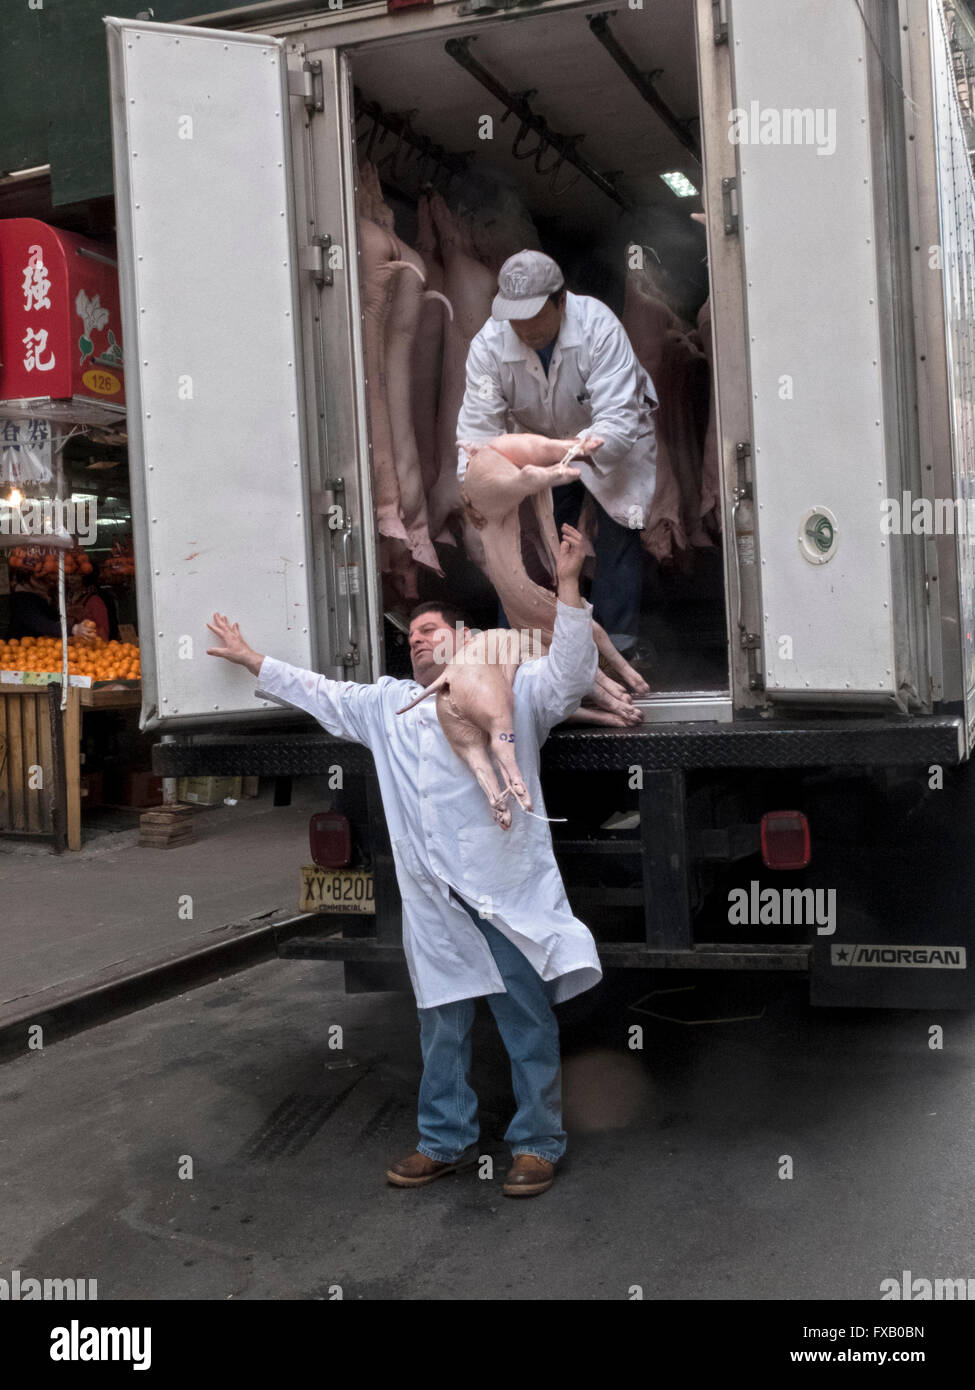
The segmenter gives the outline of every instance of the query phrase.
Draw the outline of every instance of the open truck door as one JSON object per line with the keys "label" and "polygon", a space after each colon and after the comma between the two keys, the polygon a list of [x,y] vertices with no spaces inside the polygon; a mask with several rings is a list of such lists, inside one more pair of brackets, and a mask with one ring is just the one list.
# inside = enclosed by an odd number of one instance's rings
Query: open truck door
{"label": "open truck door", "polygon": [[[122,309],[129,355],[129,436],[144,692],[142,727],[164,729],[261,717],[277,707],[255,699],[241,672],[204,654],[212,639],[204,624],[216,609],[238,621],[252,646],[293,664],[348,678],[370,678],[374,654],[364,595],[348,577],[357,573],[355,548],[363,542],[351,520],[369,505],[358,484],[348,490],[324,465],[325,406],[304,385],[314,298],[331,281],[323,238],[297,233],[291,147],[308,109],[325,105],[322,74],[289,69],[283,40],[263,36],[108,18]],[[311,379],[321,388],[322,368]]]}
{"label": "open truck door", "polygon": [[[929,700],[922,540],[888,528],[886,501],[921,492],[913,410],[909,251],[896,237],[900,180],[892,160],[904,161],[902,116],[890,98],[880,101],[872,70],[880,61],[859,6],[835,7],[824,25],[822,6],[770,5],[766,0],[729,0],[713,12],[726,18],[713,34],[698,27],[705,43],[728,43],[732,86],[721,219],[712,209],[711,232],[737,238],[741,252],[752,433],[738,445],[737,496],[750,521],[737,527],[737,578],[742,599],[741,642],[760,652],[760,684],[775,703],[885,706],[917,711]],[[785,53],[802,55],[802,61],[782,62]]]}

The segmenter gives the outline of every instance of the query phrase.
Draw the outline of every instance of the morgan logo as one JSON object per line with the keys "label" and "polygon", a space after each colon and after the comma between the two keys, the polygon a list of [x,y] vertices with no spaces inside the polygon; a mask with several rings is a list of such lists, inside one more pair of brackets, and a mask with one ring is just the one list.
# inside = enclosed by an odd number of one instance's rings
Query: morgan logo
{"label": "morgan logo", "polygon": [[831,944],[831,965],[836,966],[966,969],[966,949],[962,947],[903,946]]}

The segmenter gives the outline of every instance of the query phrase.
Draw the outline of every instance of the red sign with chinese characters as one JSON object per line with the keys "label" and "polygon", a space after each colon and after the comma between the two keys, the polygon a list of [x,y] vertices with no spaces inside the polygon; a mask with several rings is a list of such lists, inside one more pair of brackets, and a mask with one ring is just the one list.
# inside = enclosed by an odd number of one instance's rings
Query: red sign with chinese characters
{"label": "red sign with chinese characters", "polygon": [[79,397],[115,406],[124,406],[124,383],[117,269],[106,260],[106,250],[89,239],[56,229],[34,218],[0,220],[0,403],[39,398],[60,400]]}

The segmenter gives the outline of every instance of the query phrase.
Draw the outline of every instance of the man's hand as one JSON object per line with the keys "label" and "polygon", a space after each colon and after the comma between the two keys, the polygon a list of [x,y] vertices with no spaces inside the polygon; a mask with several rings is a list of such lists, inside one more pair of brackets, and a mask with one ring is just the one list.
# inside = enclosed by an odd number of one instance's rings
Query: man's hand
{"label": "man's hand", "polygon": [[585,557],[583,538],[577,530],[567,524],[563,524],[561,545],[557,563],[556,573],[558,596],[560,600],[570,606],[579,607],[583,606],[579,592],[578,580]]}
{"label": "man's hand", "polygon": [[581,456],[592,455],[602,446],[604,442],[602,438],[595,436],[587,435],[578,439],[578,448]]}
{"label": "man's hand", "polygon": [[257,653],[244,641],[237,623],[231,624],[228,618],[215,612],[212,623],[207,623],[208,628],[223,645],[207,649],[207,654],[223,658],[233,663],[242,665],[254,675],[258,676],[264,659],[263,655]]}
{"label": "man's hand", "polygon": [[87,645],[93,644],[97,636],[97,629],[93,620],[84,620],[72,626],[72,635],[76,637]]}

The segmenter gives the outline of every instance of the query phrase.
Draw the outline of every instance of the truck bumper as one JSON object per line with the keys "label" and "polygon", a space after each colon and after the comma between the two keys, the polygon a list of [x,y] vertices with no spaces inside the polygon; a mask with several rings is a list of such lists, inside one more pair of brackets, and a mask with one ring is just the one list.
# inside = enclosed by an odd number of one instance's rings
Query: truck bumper
{"label": "truck bumper", "polygon": [[[945,715],[882,718],[749,720],[731,724],[682,723],[647,725],[637,731],[562,726],[552,732],[542,751],[542,771],[623,771],[633,766],[657,770],[824,767],[838,764],[849,767],[937,764],[951,767],[964,757],[964,732],[961,718]],[[279,776],[324,775],[338,762],[346,773],[373,772],[373,760],[367,748],[320,733],[305,732],[305,725],[295,733],[197,735],[153,747],[153,771],[167,777],[206,775],[254,775]]]}

